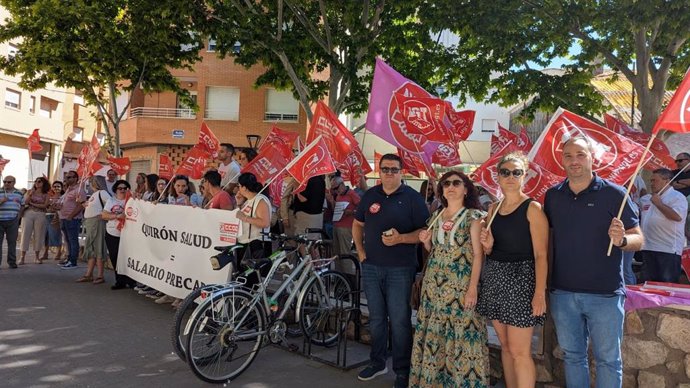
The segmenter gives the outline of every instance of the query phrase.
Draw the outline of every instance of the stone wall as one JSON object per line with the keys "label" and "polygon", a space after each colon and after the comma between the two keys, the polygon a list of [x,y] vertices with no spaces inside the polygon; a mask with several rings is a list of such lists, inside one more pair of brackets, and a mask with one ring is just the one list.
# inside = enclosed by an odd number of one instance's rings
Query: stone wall
{"label": "stone wall", "polygon": [[[690,388],[690,309],[674,308],[656,308],[639,310],[626,313],[625,334],[622,347],[624,369],[623,388]],[[552,320],[548,319],[544,329],[543,344],[543,353],[535,355],[538,385],[545,388],[565,387],[565,379],[562,350],[558,347]],[[499,349],[491,348],[491,360],[492,378],[497,379],[502,378]],[[595,365],[591,362],[590,369],[593,380],[595,376]],[[594,359],[590,350],[590,360]]]}

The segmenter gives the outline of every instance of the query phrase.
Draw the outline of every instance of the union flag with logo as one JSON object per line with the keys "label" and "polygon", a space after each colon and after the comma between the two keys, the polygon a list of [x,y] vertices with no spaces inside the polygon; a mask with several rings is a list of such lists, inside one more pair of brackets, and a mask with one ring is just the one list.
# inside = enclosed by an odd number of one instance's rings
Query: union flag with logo
{"label": "union flag with logo", "polygon": [[194,145],[186,154],[184,159],[176,171],[174,175],[184,175],[192,179],[202,179],[206,165],[207,158],[209,154],[205,149],[204,150]]}
{"label": "union flag with logo", "polygon": [[169,180],[173,177],[173,166],[171,158],[165,154],[159,154],[158,174],[160,178],[163,178]]}
{"label": "union flag with logo", "polygon": [[445,142],[449,142],[451,138],[443,122],[446,115],[447,103],[443,100],[431,97],[426,97],[406,96],[400,93],[395,93],[394,97],[401,112],[401,116],[405,123],[407,128],[413,133],[426,137],[429,141]]}
{"label": "union flag with logo", "polygon": [[[675,159],[671,155],[669,149],[663,141],[655,137],[650,147],[651,159],[644,166],[645,169],[652,171],[661,168],[666,168],[671,170],[675,169]],[[607,128],[645,147],[649,142],[651,135],[636,130],[617,118],[606,113],[604,116],[604,121]]]}
{"label": "union flag with logo", "polygon": [[507,129],[498,124],[498,136],[492,134],[491,139],[491,148],[490,153],[492,156],[499,153],[502,150],[509,144],[511,143],[514,145],[518,144],[518,135],[515,134]]}
{"label": "union flag with logo", "polygon": [[288,165],[287,170],[293,177],[299,185],[293,192],[295,194],[302,192],[306,187],[308,180],[313,177],[332,173],[336,171],[335,167],[327,146],[323,138],[319,136],[313,141]]}
{"label": "union flag with logo", "polygon": [[[259,147],[259,153],[266,147],[271,144],[275,144],[282,147],[279,149],[286,151],[288,153],[284,156],[290,158],[293,156],[292,151],[296,144],[299,138],[299,134],[296,132],[284,130],[277,127],[273,126],[271,130]],[[281,145],[287,145],[286,148]]]}
{"label": "union flag with logo", "polygon": [[334,161],[335,166],[341,173],[343,179],[350,182],[354,186],[358,185],[362,178],[372,171],[372,169],[364,155],[358,143],[355,141],[353,149],[346,159],[344,163],[338,163]]}
{"label": "union flag with logo", "polygon": [[521,150],[526,153],[528,153],[531,149],[533,145],[528,135],[527,131],[525,127],[522,127],[520,133],[517,138],[516,146]]}
{"label": "union flag with logo", "polygon": [[220,142],[218,139],[205,122],[202,122],[196,147],[214,157],[216,157],[220,148]]}
{"label": "union flag with logo", "polygon": [[42,150],[43,148],[40,143],[40,140],[39,129],[34,129],[32,133],[27,139],[27,146],[31,159],[32,157],[33,152],[38,152]]}
{"label": "union flag with logo", "polygon": [[562,162],[563,144],[572,137],[585,135],[590,141],[593,148],[593,172],[602,178],[623,186],[633,175],[644,152],[644,147],[589,120],[564,109],[559,108],[535,143],[529,155],[529,159],[554,174],[560,176],[567,176]]}
{"label": "union flag with logo", "polygon": [[[550,172],[533,162],[529,162],[529,168],[525,171],[524,176],[523,192],[530,197],[541,203],[544,201],[546,191],[550,188],[560,183],[564,179]],[[494,196],[498,198],[502,197],[501,190],[498,181],[498,172],[497,167],[498,163],[505,154],[517,151],[522,151],[519,147],[511,142],[496,154],[492,156],[472,173],[471,177],[477,183],[483,187]]]}
{"label": "union flag with logo", "polygon": [[322,101],[318,101],[316,109],[306,139],[307,143],[311,143],[319,136],[321,136],[334,161],[341,164],[345,162],[356,143],[354,137],[348,129],[344,126],[333,112]]}
{"label": "union flag with logo", "polygon": [[127,157],[116,158],[111,156],[110,155],[107,159],[110,164],[109,167],[115,171],[119,175],[125,175],[130,171],[131,167],[131,160]]}
{"label": "union flag with logo", "polygon": [[690,132],[690,69],[687,70],[683,80],[677,89],[667,107],[662,113],[652,129],[652,133],[656,134],[659,130],[663,129],[671,132],[686,133]]}
{"label": "union flag with logo", "polygon": [[476,112],[472,110],[455,111],[451,103],[446,100],[447,107],[446,116],[450,122],[451,126],[450,134],[453,142],[457,144],[468,139],[472,132],[474,120]]}
{"label": "union flag with logo", "polygon": [[262,149],[251,162],[244,166],[241,172],[244,173],[248,172],[254,174],[259,183],[266,184],[280,174],[282,176],[285,168],[292,158],[285,158],[285,148],[289,149],[288,145],[284,143],[270,143],[265,146]]}

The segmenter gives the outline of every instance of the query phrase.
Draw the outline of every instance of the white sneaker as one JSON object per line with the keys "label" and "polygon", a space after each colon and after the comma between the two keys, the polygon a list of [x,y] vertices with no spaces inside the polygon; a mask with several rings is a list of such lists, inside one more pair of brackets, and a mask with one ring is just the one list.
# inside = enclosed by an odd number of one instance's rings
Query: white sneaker
{"label": "white sneaker", "polygon": [[155,300],[155,303],[160,304],[162,304],[171,303],[175,301],[175,298],[171,296],[165,295]]}

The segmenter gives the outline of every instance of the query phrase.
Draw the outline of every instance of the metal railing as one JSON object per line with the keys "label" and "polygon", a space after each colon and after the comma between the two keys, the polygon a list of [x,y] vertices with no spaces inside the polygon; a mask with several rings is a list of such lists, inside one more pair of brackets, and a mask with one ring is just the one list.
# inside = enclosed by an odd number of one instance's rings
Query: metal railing
{"label": "metal railing", "polygon": [[204,119],[216,120],[239,121],[239,111],[234,111],[222,109],[206,109],[204,113]]}
{"label": "metal railing", "polygon": [[140,107],[130,109],[130,117],[134,118],[137,117],[162,118],[171,118],[194,119],[196,118],[196,114],[193,109],[185,108],[160,108]]}
{"label": "metal railing", "polygon": [[298,114],[294,113],[284,113],[270,112],[266,112],[264,116],[264,121],[292,121],[297,122],[298,120]]}

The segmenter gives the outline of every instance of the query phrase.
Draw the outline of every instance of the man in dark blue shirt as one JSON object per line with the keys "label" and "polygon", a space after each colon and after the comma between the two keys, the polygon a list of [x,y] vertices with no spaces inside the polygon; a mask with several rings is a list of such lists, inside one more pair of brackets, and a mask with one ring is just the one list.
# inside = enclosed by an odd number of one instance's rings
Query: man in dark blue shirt
{"label": "man in dark blue shirt", "polygon": [[[577,136],[564,142],[562,161],[568,179],[547,191],[544,206],[552,231],[553,257],[551,284],[550,305],[556,328],[559,344],[564,352],[567,388],[589,387],[588,337],[592,338],[593,352],[596,362],[596,388],[620,388],[622,384],[621,346],[623,331],[625,291],[623,278],[622,251],[635,251],[640,249],[643,241],[635,206],[628,197],[621,219],[615,218],[625,195],[623,188],[599,177],[592,172],[593,148],[589,138]],[[610,240],[614,245],[611,255],[607,257],[607,251]]]}
{"label": "man in dark blue shirt", "polygon": [[393,369],[396,374],[395,387],[407,387],[409,374],[412,343],[412,334],[410,296],[411,287],[415,277],[417,264],[417,252],[416,245],[419,241],[419,232],[425,227],[429,214],[423,197],[416,191],[401,183],[402,173],[402,161],[398,155],[386,154],[380,159],[381,184],[373,187],[364,194],[358,206],[352,228],[353,238],[362,267],[363,286],[368,303],[371,340],[370,364],[358,374],[358,378],[365,381],[387,373],[386,358],[389,319],[391,327]]}

